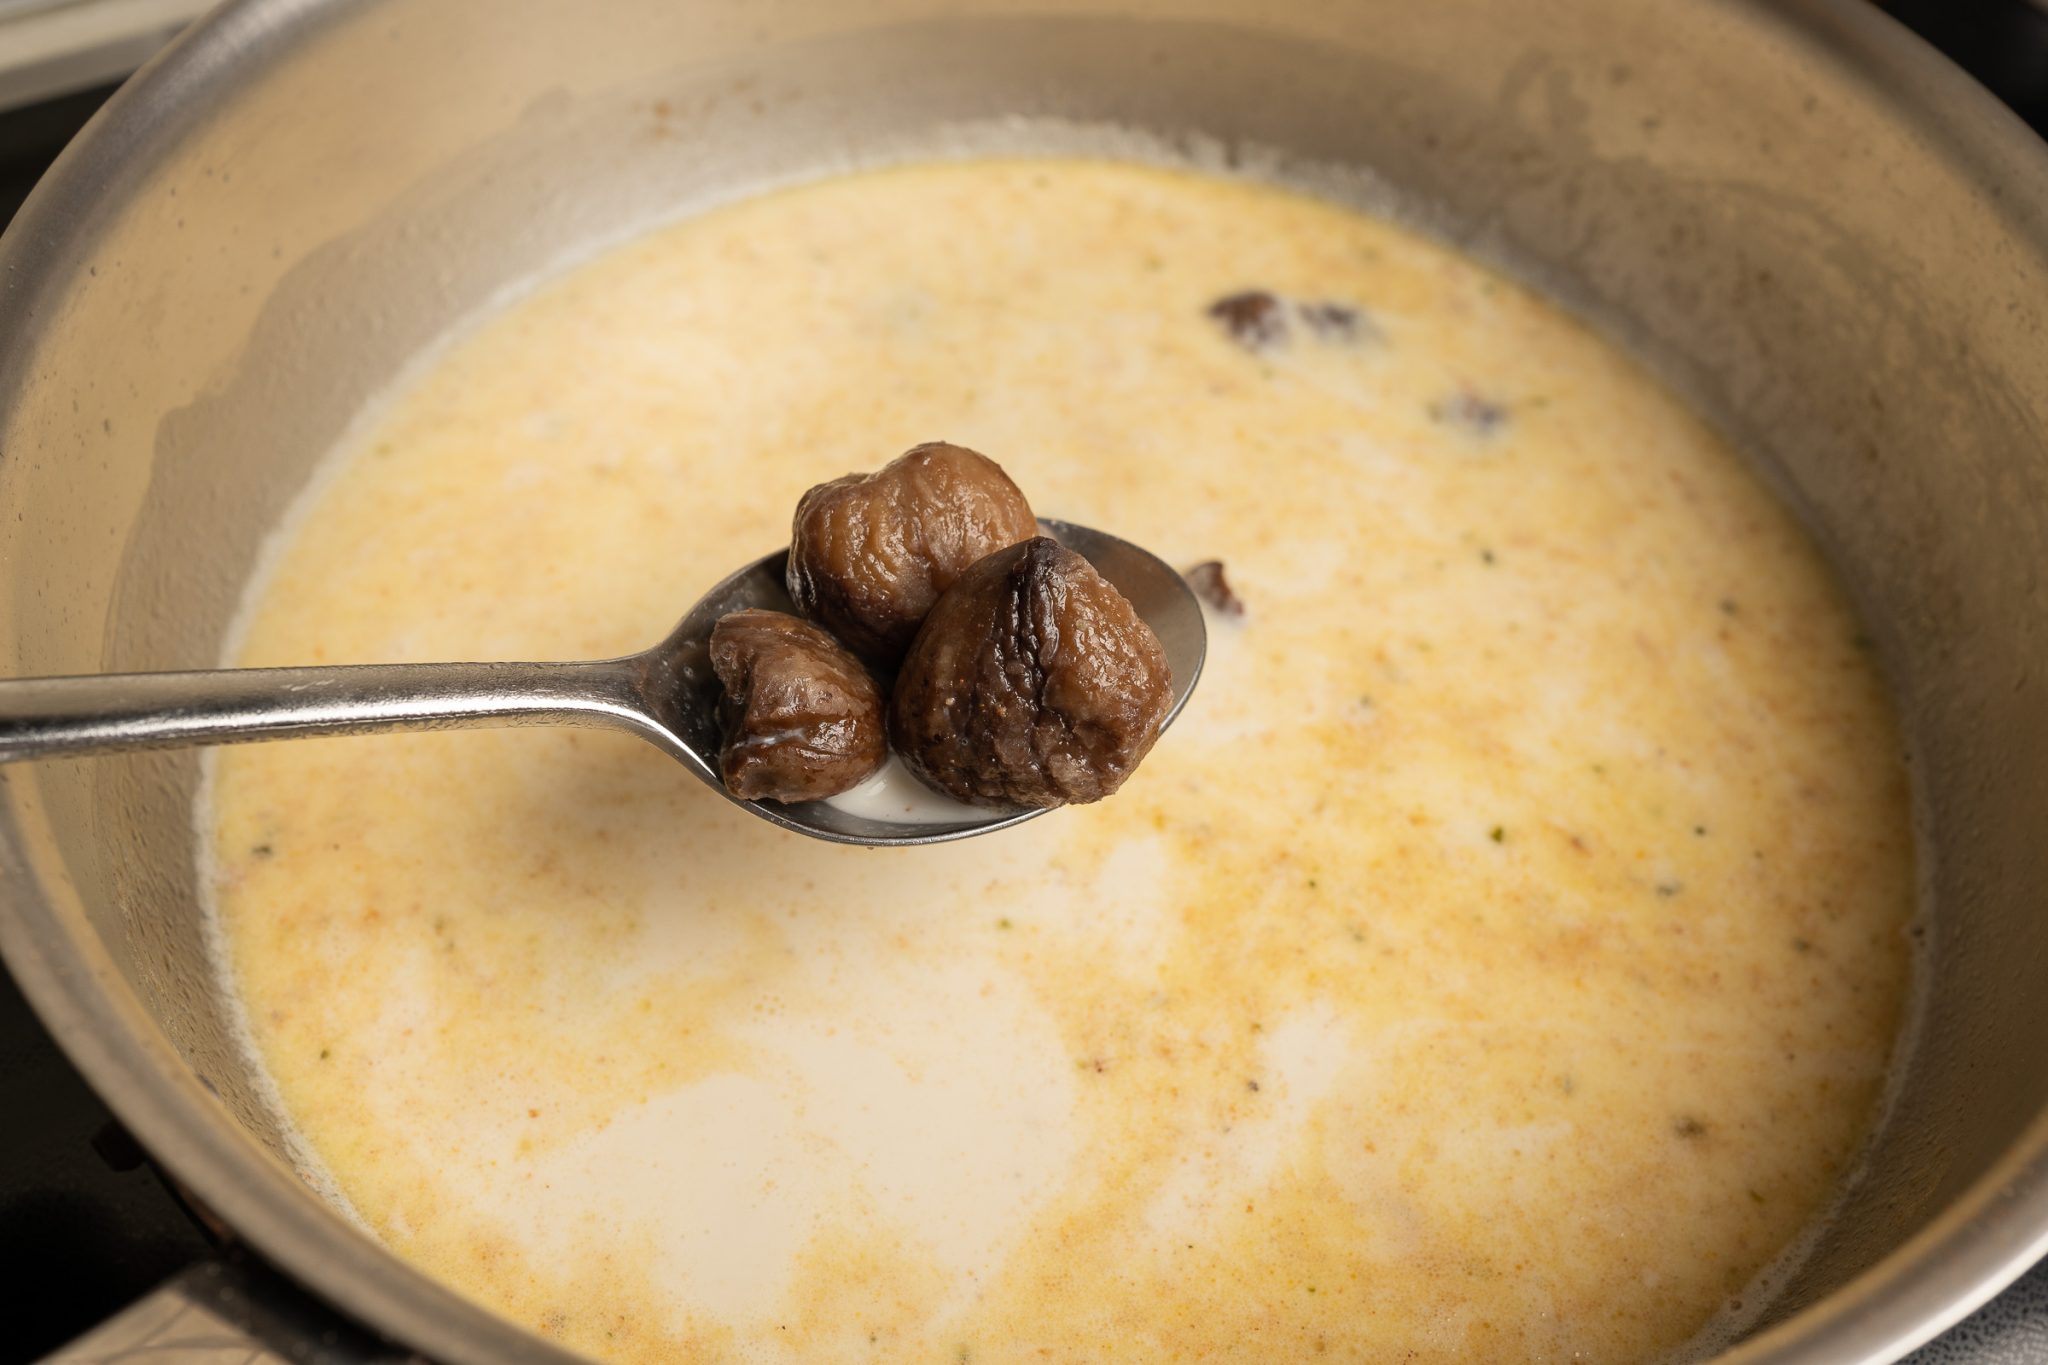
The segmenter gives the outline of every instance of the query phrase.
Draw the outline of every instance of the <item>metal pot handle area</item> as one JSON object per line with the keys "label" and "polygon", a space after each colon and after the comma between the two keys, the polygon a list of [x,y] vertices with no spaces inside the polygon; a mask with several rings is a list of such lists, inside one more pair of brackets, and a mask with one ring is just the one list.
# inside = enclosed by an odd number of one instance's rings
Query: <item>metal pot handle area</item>
{"label": "metal pot handle area", "polygon": [[418,1356],[376,1338],[340,1318],[270,1270],[239,1257],[192,1266],[98,1326],[44,1358],[44,1365],[279,1365],[423,1365]]}

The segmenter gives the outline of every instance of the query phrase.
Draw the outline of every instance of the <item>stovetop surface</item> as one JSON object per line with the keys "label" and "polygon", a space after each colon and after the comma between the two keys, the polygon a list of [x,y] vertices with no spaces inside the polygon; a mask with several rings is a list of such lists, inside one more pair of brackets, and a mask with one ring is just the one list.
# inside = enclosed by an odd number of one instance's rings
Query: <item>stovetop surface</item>
{"label": "stovetop surface", "polygon": [[[0,1299],[10,1302],[0,1360],[35,1360],[209,1252],[209,1242],[44,1032],[10,978],[0,971],[0,1080],[8,1103],[0,1134]],[[1883,7],[1938,46],[1996,93],[2037,130],[2048,134],[2048,0],[1885,0]],[[1909,1365],[2048,1362],[2048,1265],[2030,1274],[1984,1316],[1959,1328]],[[0,225],[9,220],[49,163],[112,91],[107,87],[0,114]]]}

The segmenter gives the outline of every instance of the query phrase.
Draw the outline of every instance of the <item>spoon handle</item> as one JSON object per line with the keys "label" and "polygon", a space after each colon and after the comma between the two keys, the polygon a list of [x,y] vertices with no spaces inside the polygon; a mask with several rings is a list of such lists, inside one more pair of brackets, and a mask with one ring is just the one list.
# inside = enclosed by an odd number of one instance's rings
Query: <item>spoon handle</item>
{"label": "spoon handle", "polygon": [[36,758],[322,735],[403,730],[560,724],[615,727],[643,731],[647,728],[634,659],[595,662],[391,664],[127,674],[0,680],[0,763]]}

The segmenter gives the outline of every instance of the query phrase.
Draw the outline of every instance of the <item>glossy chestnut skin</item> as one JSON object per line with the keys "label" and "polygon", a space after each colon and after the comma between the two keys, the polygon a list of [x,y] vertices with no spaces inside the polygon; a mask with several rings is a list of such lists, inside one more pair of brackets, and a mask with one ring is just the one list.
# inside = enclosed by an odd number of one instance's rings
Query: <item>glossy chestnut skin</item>
{"label": "glossy chestnut skin", "polygon": [[939,442],[916,446],[874,474],[845,476],[808,490],[795,511],[787,576],[789,594],[801,613],[826,628],[857,656],[885,671],[898,665],[935,602],[969,567],[988,554],[1036,535],[1036,520],[1024,495],[993,460],[965,447]]}
{"label": "glossy chestnut skin", "polygon": [[786,613],[747,608],[718,620],[710,636],[711,663],[724,689],[719,708],[724,739],[719,760],[727,790],[744,799],[789,802],[824,799],[859,784],[881,767],[887,753],[882,692],[862,664],[817,626]]}
{"label": "glossy chestnut skin", "polygon": [[983,805],[1042,807],[1097,801],[1114,793],[1150,750],[1171,707],[1171,676],[1159,640],[1131,606],[1084,558],[1043,536],[989,555],[970,569],[935,605],[903,663],[890,704],[890,737],[905,765],[930,786],[961,801]]}

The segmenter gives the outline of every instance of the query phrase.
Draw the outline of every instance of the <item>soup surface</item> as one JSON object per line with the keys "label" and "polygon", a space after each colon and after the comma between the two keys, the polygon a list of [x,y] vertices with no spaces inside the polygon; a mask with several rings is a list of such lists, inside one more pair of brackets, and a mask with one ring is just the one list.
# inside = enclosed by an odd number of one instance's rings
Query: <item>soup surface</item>
{"label": "soup surface", "polygon": [[[1911,851],[1899,738],[1856,624],[1798,528],[1705,427],[1619,353],[1515,285],[1400,229],[1272,188],[1106,163],[983,161],[866,174],[766,196],[663,229],[564,275],[466,334],[381,409],[285,538],[248,611],[240,664],[606,656],[650,645],[715,578],[781,543],[805,487],[943,437],[1001,460],[1042,513],[1110,529],[1183,564],[1220,557],[1247,612],[1213,621],[1209,668],[1186,713],[1118,797],[980,840],[896,853],[844,849],[785,834],[733,807],[649,746],[598,732],[497,731],[275,744],[220,752],[209,812],[225,967],[315,1171],[400,1255],[548,1336],[605,1358],[772,1361],[1309,1359],[1637,1362],[1703,1343],[1759,1306],[1772,1264],[1826,1208],[1877,1109],[1910,975]],[[1252,287],[1280,298],[1278,339],[1234,334],[1208,305]]]}

